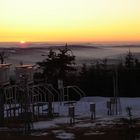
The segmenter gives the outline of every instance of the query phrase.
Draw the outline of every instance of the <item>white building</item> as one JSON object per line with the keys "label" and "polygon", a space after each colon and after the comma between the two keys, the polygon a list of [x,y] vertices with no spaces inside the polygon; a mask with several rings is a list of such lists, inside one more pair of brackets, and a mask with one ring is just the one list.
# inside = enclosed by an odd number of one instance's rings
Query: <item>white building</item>
{"label": "white building", "polygon": [[21,80],[26,80],[28,84],[29,84],[33,83],[33,79],[34,69],[33,70],[34,65],[18,65],[20,66],[16,66],[16,72],[15,70],[16,74],[16,82],[19,83],[20,83]]}
{"label": "white building", "polygon": [[10,80],[10,65],[12,64],[0,64],[0,85],[5,85],[9,84]]}

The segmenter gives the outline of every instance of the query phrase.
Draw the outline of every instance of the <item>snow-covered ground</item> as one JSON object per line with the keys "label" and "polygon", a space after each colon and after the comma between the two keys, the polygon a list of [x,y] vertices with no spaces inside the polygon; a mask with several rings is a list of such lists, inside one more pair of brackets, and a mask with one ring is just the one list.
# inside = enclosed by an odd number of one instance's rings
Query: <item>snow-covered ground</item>
{"label": "snow-covered ground", "polygon": [[[108,116],[107,111],[107,107],[106,102],[110,100],[110,98],[100,97],[84,97],[79,101],[74,104],[75,110],[75,124],[73,127],[77,128],[78,127],[97,127],[98,123],[99,124],[102,126],[109,125],[107,124],[112,124],[114,119],[116,119],[128,116],[126,111],[126,107],[128,107],[128,106],[132,108],[132,113],[133,117],[140,117],[140,98],[120,98],[120,109],[121,111],[119,115],[116,115]],[[56,118],[48,121],[33,122],[33,129],[36,130],[44,129],[55,128],[59,127],[61,125],[69,125],[70,123],[70,118],[68,115],[68,111],[69,105],[65,105],[64,103],[61,104],[57,102],[55,102],[54,104],[53,102],[54,112],[55,112],[59,113],[59,117]],[[95,119],[94,123],[91,122],[85,123],[80,120],[89,119],[90,121],[91,114],[90,109],[90,105],[91,103],[95,103],[96,105],[96,121]]]}
{"label": "snow-covered ground", "polygon": [[[37,136],[35,137],[42,136],[46,136],[53,135],[55,138],[65,140],[72,140],[76,139],[76,130],[80,130],[84,129],[83,136],[102,135],[106,133],[103,129],[104,128],[111,128],[111,130],[113,126],[116,126],[116,123],[122,123],[117,121],[120,120],[118,119],[128,117],[128,115],[126,111],[126,107],[128,107],[128,106],[132,108],[132,117],[136,118],[140,118],[140,98],[120,98],[120,103],[119,108],[120,106],[120,112],[118,112],[118,115],[113,115],[109,116],[107,112],[108,111],[107,107],[107,103],[110,99],[109,97],[105,98],[106,97],[83,97],[85,98],[81,98],[81,100],[76,102],[71,102],[75,108],[75,123],[72,125],[70,125],[70,118],[68,115],[69,104],[65,102],[59,103],[61,102],[54,102],[53,104],[53,108],[55,113],[59,113],[59,116],[49,120],[40,121],[36,122],[33,123],[33,130],[31,134],[33,136]],[[91,120],[90,104],[93,103],[96,105],[96,116],[95,120]],[[0,131],[4,131],[9,130],[9,128],[0,128]],[[43,105],[43,110],[47,110],[47,105]],[[47,114],[46,113],[48,112],[41,112]],[[40,110],[41,111],[41,107]]]}
{"label": "snow-covered ground", "polygon": [[[77,134],[76,136],[75,130],[79,130],[84,129],[83,136],[103,135],[107,132],[102,131],[102,128],[111,128],[112,130],[113,125],[116,125],[116,123],[119,118],[123,118],[128,117],[128,115],[126,111],[126,107],[128,107],[128,106],[132,108],[132,113],[133,117],[140,117],[140,98],[120,98],[120,109],[121,111],[119,115],[115,115],[109,116],[107,113],[107,107],[106,103],[110,100],[110,98],[98,97],[85,97],[72,105],[75,107],[75,123],[74,125],[70,125],[70,118],[68,115],[68,111],[69,105],[63,102],[61,104],[58,102],[54,102],[53,104],[54,112],[60,113],[59,114],[59,116],[51,120],[34,122],[33,125],[33,132],[30,134],[33,136],[37,136],[35,137],[41,136],[45,136],[54,135],[55,138],[63,140],[72,140],[76,139]],[[96,118],[95,120],[91,120],[90,104],[95,102],[96,106]],[[42,107],[47,109],[47,106]]]}

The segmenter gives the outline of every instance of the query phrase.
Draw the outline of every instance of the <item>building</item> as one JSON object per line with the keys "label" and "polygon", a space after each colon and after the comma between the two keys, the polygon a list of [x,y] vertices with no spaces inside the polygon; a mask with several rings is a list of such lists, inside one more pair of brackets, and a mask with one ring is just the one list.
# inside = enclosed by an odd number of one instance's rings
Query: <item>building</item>
{"label": "building", "polygon": [[16,72],[16,82],[17,84],[21,82],[21,80],[24,80],[24,83],[26,80],[27,84],[32,84],[33,82],[34,67],[34,65],[18,65],[20,66],[16,66],[15,70],[16,68],[15,74]]}
{"label": "building", "polygon": [[0,64],[0,85],[3,86],[8,85],[10,82],[10,68],[11,64]]}

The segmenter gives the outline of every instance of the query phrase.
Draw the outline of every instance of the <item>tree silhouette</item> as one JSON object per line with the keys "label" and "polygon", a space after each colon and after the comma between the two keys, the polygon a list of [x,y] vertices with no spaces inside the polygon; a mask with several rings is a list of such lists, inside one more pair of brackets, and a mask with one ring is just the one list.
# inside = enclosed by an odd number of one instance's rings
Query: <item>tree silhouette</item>
{"label": "tree silhouette", "polygon": [[137,60],[132,54],[130,50],[129,51],[125,58],[125,67],[131,69],[129,68],[134,68],[137,62]]}
{"label": "tree silhouette", "polygon": [[76,69],[73,67],[75,63],[74,60],[75,62],[75,56],[73,55],[71,50],[67,48],[67,44],[63,49],[59,49],[55,51],[51,49],[49,50],[49,54],[48,54],[46,59],[44,61],[36,63],[38,64],[40,69],[42,69],[42,73],[47,80],[52,83],[58,79],[65,79],[68,72],[74,71]]}
{"label": "tree silhouette", "polygon": [[3,64],[5,59],[8,57],[7,53],[4,51],[0,51],[0,63]]}
{"label": "tree silhouette", "polygon": [[40,69],[42,69],[42,73],[44,78],[46,79],[47,77],[47,80],[51,81],[52,78],[55,77],[57,69],[56,68],[57,64],[55,60],[56,60],[56,54],[51,48],[49,51],[49,54],[48,54],[46,59],[41,62],[37,62],[37,64],[38,64]]}
{"label": "tree silhouette", "polygon": [[59,52],[57,56],[57,60],[56,60],[58,64],[58,78],[63,79],[65,78],[68,72],[75,71],[75,68],[72,66],[76,63],[74,62],[75,60],[75,56],[73,55],[71,50],[67,48],[67,44],[66,47],[63,49],[59,49]]}

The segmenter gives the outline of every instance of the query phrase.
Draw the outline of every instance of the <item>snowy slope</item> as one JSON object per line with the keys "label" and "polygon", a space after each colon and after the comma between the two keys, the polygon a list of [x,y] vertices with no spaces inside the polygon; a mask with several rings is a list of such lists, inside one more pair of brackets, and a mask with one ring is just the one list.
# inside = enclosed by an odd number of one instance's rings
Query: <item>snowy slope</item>
{"label": "snowy slope", "polygon": [[[91,116],[90,109],[90,105],[91,103],[95,103],[96,105],[96,119],[99,124],[100,121],[100,124],[104,125],[107,123],[112,123],[113,120],[117,118],[126,117],[127,117],[126,108],[126,107],[130,106],[132,109],[132,113],[134,117],[140,117],[140,98],[120,98],[120,104],[122,112],[120,115],[114,116],[116,115],[110,116],[107,115],[107,111],[106,102],[110,100],[110,98],[98,97],[84,97],[79,101],[74,104],[75,108],[75,114],[76,118],[86,118],[90,119],[90,114]],[[33,124],[33,128],[36,130],[40,129],[53,128],[60,126],[62,124],[69,124],[70,117],[69,119],[68,114],[68,110],[69,106],[68,105],[64,105],[64,103],[61,104],[57,102],[55,102],[54,104],[53,102],[54,112],[58,112],[60,117],[47,121],[36,122]],[[94,127],[96,126],[96,122],[94,123],[85,123],[87,124],[81,123],[76,123],[75,127]],[[77,122],[78,122],[78,120],[74,120]]]}

